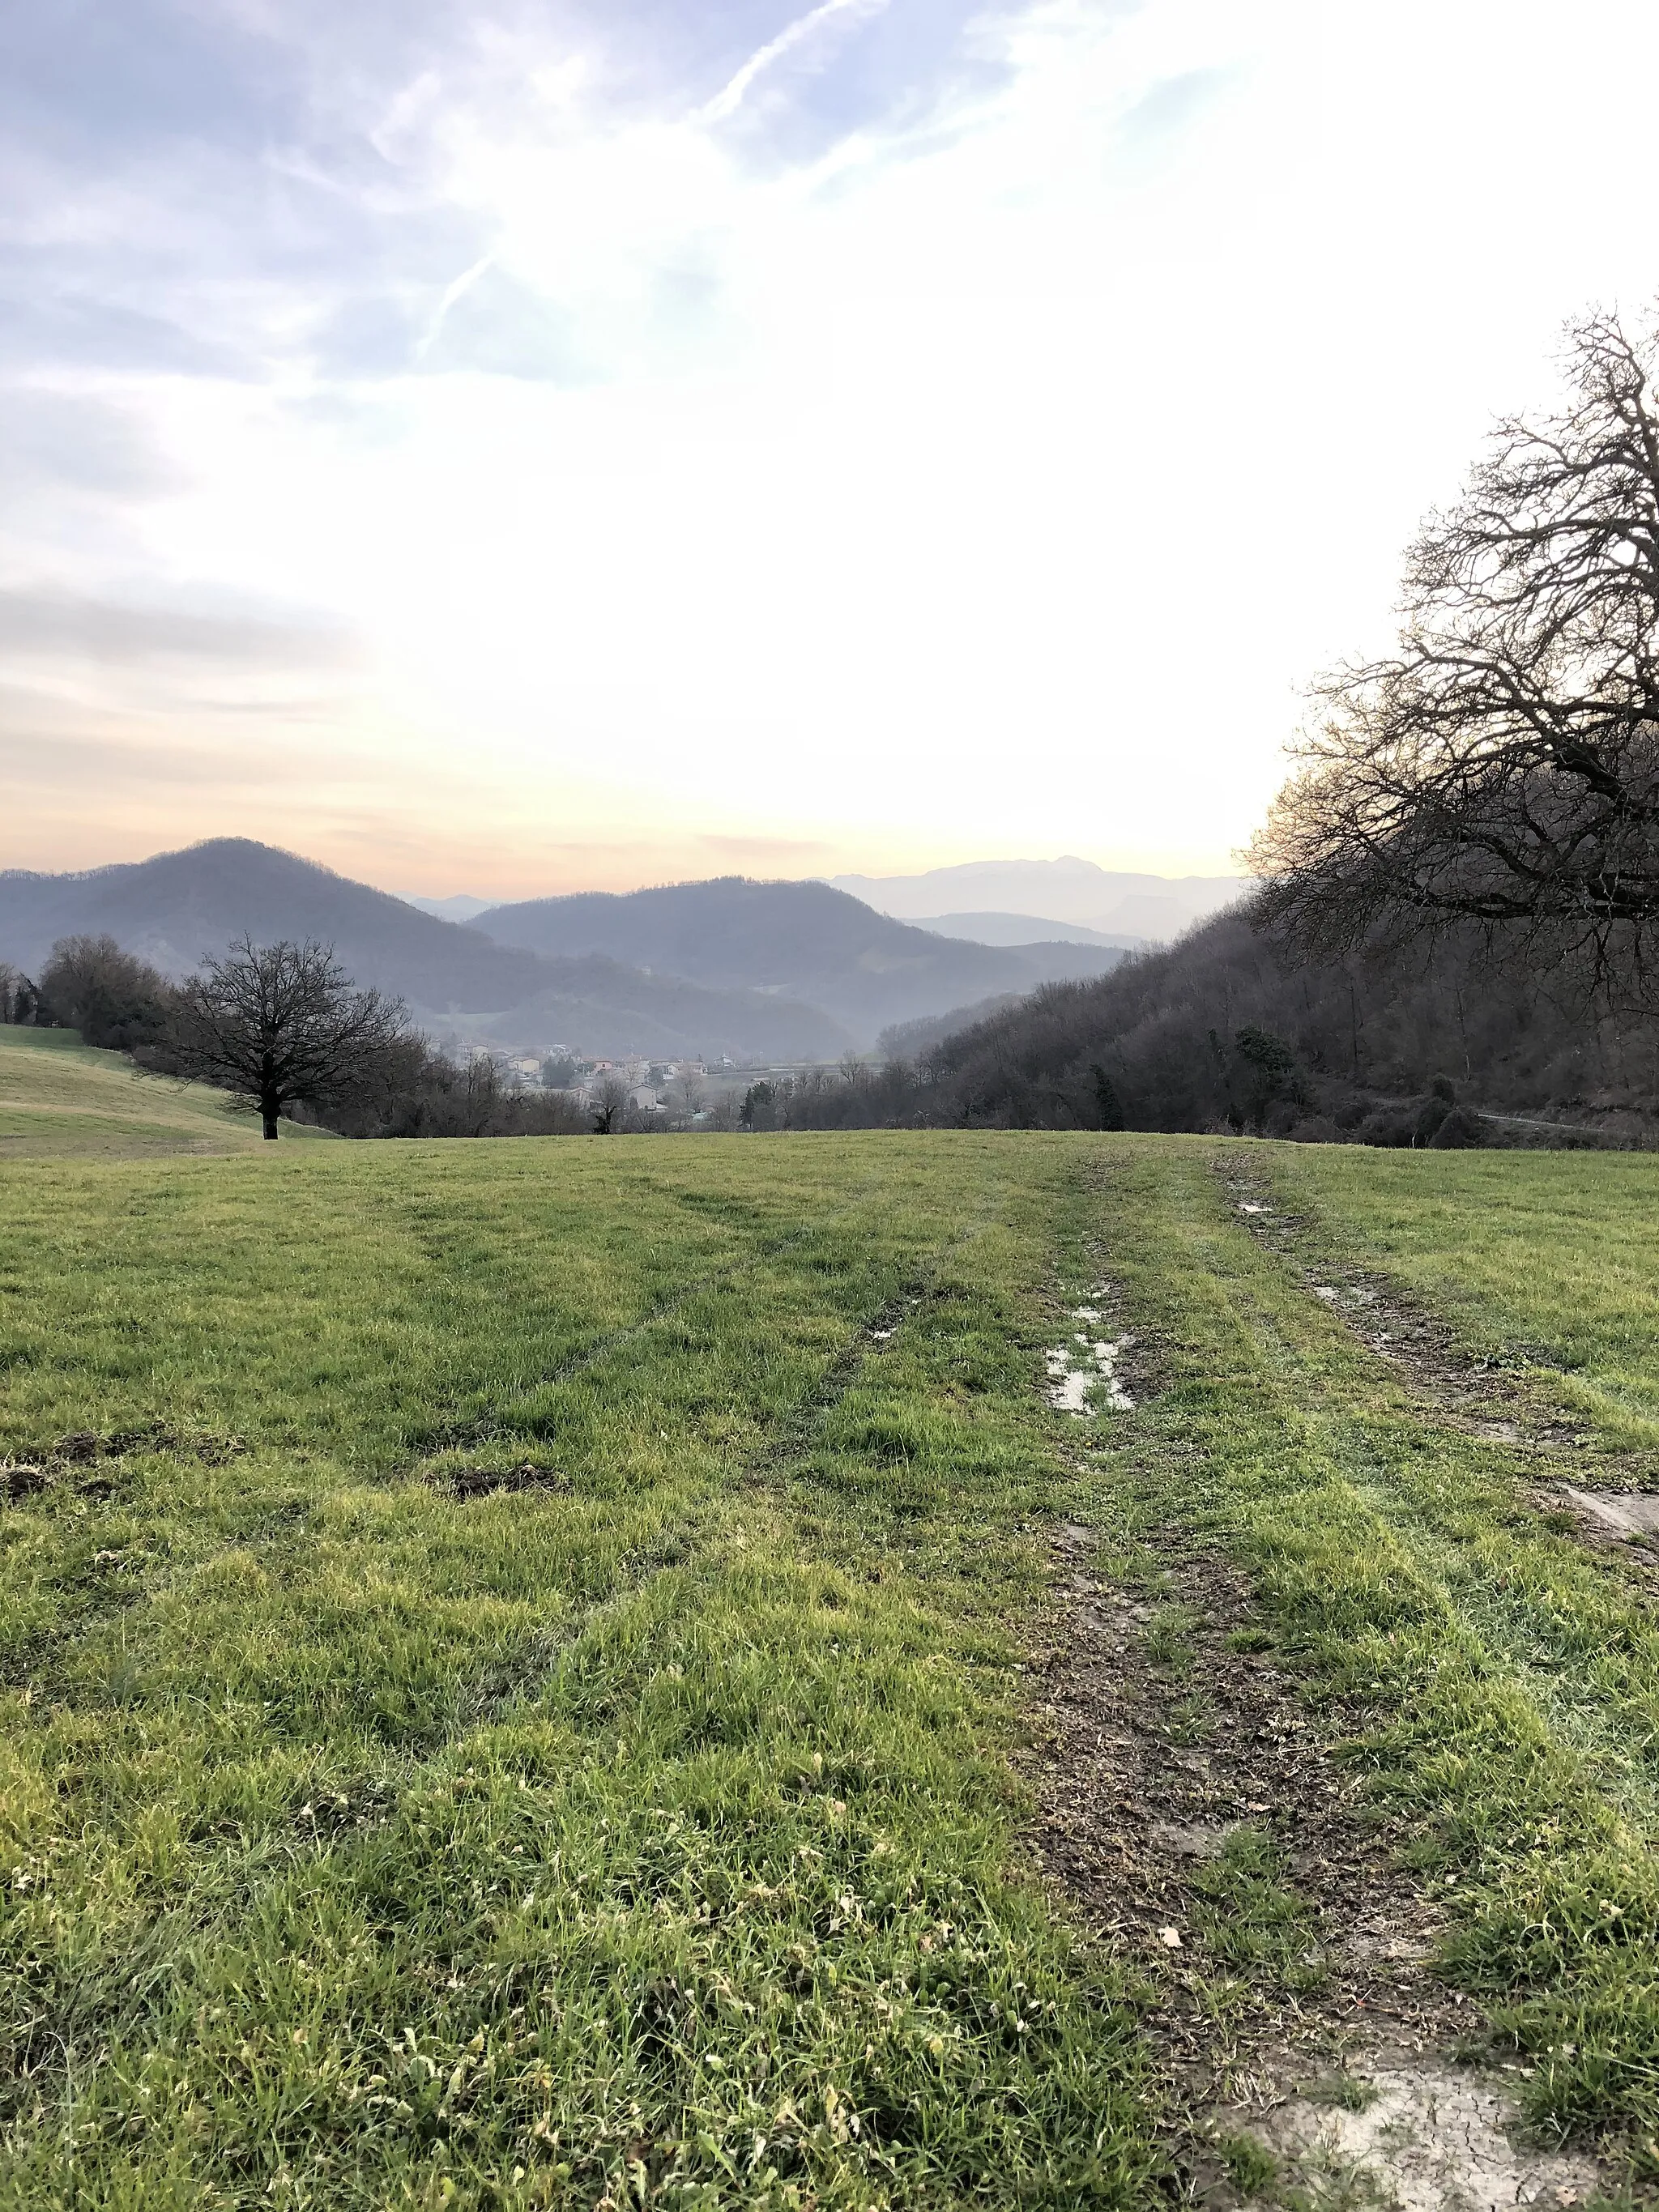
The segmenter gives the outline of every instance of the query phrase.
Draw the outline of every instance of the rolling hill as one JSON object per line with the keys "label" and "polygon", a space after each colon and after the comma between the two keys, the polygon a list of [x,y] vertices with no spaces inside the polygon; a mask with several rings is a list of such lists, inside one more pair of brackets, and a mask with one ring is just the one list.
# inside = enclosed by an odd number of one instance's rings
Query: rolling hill
{"label": "rolling hill", "polygon": [[819,882],[764,882],[730,877],[622,894],[584,893],[495,907],[466,925],[471,933],[538,953],[570,958],[599,955],[723,990],[756,989],[781,1002],[794,1000],[820,1008],[866,1044],[884,1028],[999,994],[1026,993],[1043,981],[1100,975],[1123,957],[1119,948],[1058,942],[994,947],[945,935],[891,920],[845,892]]}
{"label": "rolling hill", "polygon": [[422,912],[404,902],[285,852],[246,839],[220,839],[146,860],[74,874],[0,872],[0,956],[37,975],[58,937],[105,933],[171,975],[181,975],[245,931],[259,939],[310,937],[331,942],[353,979],[404,997],[417,1021],[441,1036],[538,1051],[556,1043],[599,1054],[630,1053],[787,1059],[834,1057],[851,1041],[845,1028],[814,1006],[759,991],[709,989],[672,975],[649,975],[596,949],[577,957],[546,957]]}
{"label": "rolling hill", "polygon": [[[142,1072],[124,1054],[87,1048],[71,1030],[0,1025],[0,1162],[32,1158],[106,1158],[258,1152],[263,1141],[259,1121],[221,1090]],[[283,1128],[284,1139],[307,1144],[334,1142],[333,1133],[290,1122]]]}

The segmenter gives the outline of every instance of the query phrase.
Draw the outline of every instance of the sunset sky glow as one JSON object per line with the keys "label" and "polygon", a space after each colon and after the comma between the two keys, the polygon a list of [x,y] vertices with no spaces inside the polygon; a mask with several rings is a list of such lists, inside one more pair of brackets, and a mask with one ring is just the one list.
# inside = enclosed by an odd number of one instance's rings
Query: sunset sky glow
{"label": "sunset sky glow", "polygon": [[1386,639],[1401,550],[1425,508],[1451,495],[1493,415],[1547,397],[1561,321],[1592,302],[1644,312],[1659,288],[1650,167],[1659,16],[1650,1],[1059,0],[981,8],[945,0],[441,6],[429,0],[88,0],[12,11],[0,38],[0,866],[83,867],[224,833],[264,837],[391,888],[504,896],[730,872],[796,875],[1062,852],[1172,873],[1224,872],[1276,786],[1302,684],[1323,663]]}

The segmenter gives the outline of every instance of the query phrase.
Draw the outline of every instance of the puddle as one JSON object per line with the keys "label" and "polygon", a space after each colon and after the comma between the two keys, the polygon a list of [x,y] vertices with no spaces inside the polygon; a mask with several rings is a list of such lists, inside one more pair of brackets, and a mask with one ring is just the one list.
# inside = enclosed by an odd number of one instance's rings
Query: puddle
{"label": "puddle", "polygon": [[1116,1373],[1117,1361],[1135,1340],[1131,1334],[1115,1339],[1097,1339],[1079,1332],[1069,1343],[1052,1346],[1044,1356],[1049,1385],[1046,1395],[1051,1406],[1082,1419],[1091,1416],[1099,1398],[1115,1410],[1132,1410],[1135,1401]]}
{"label": "puddle", "polygon": [[1095,1378],[1087,1369],[1072,1367],[1066,1346],[1052,1347],[1045,1356],[1049,1387],[1046,1395],[1050,1404],[1057,1409],[1085,1418],[1091,1411],[1086,1397]]}
{"label": "puddle", "polygon": [[1315,2202],[1352,2195],[1357,2182],[1374,2201],[1411,2212],[1494,2212],[1520,2205],[1570,2206],[1596,2194],[1602,2180],[1592,2161],[1562,2152],[1518,2147],[1508,2132],[1514,2108],[1488,2077],[1468,2074],[1428,2056],[1398,2065],[1351,2065],[1347,2078],[1371,2094],[1364,2109],[1356,2111],[1304,2097],[1277,2108],[1256,2130],[1274,2151],[1298,2169]]}
{"label": "puddle", "polygon": [[1100,1333],[1107,1324],[1107,1313],[1098,1301],[1110,1298],[1112,1286],[1104,1281],[1097,1284],[1083,1302],[1067,1310],[1068,1318],[1085,1325],[1072,1334],[1071,1340],[1051,1347],[1045,1354],[1048,1386],[1046,1393],[1049,1404],[1081,1419],[1091,1417],[1102,1401],[1115,1410],[1132,1410],[1135,1402],[1116,1370],[1119,1359],[1137,1341],[1130,1333],[1114,1338]]}
{"label": "puddle", "polygon": [[1561,1493],[1571,1504],[1607,1527],[1626,1535],[1647,1535],[1659,1530],[1659,1493],[1591,1492],[1563,1486]]}

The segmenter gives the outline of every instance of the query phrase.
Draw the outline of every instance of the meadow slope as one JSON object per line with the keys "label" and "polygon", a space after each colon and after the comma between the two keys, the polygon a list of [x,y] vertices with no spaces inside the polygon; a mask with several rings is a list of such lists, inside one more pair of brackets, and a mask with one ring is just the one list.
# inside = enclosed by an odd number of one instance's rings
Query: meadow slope
{"label": "meadow slope", "polygon": [[[1659,2170],[1659,1873],[1652,1856],[1659,1650],[1643,1570],[1538,1505],[1536,1455],[1447,1416],[1309,1287],[1333,1250],[1373,1259],[1363,1206],[1391,1208],[1388,1264],[1542,1353],[1544,1323],[1505,1303],[1528,1273],[1503,1240],[1549,1234],[1554,1273],[1588,1285],[1607,1235],[1658,1188],[1644,1161],[1579,1159],[1573,1206],[1520,1200],[1507,1233],[1486,1176],[1549,1176],[1547,1156],[1437,1158],[1431,1183],[1313,1185],[1299,1150],[1191,1139],[938,1133],[254,1147],[246,1158],[31,1161],[11,1171],[0,1233],[0,1565],[5,1688],[0,2203],[23,2206],[1065,2206],[1151,2202],[1186,2127],[1147,2020],[1170,1977],[1220,2023],[1274,1977],[1306,1978],[1340,1935],[1297,1904],[1291,1805],[1260,1807],[1204,1881],[1177,1956],[1090,1937],[1091,1907],[1041,1875],[1030,1839],[1041,1746],[1024,1665],[1066,1621],[1053,1538],[1088,1542],[1098,1575],[1144,1601],[1144,1656],[1200,1742],[1206,1719],[1168,1588],[1172,1546],[1243,1577],[1261,1645],[1443,1922],[1439,1970],[1510,2053],[1535,2125],[1607,2131],[1620,2160]],[[1631,1238],[1602,1323],[1580,1319],[1571,1375],[1535,1364],[1521,1379],[1541,1407],[1589,1389],[1634,1407],[1659,1379],[1635,1315],[1659,1288],[1659,1256]],[[1091,1297],[1133,1328],[1139,1405],[1075,1421],[1044,1401],[1045,1358]],[[1297,1210],[1306,1250],[1265,1244],[1239,1210],[1242,1175],[1264,1206]],[[1241,1944],[1238,1930],[1303,1913],[1308,1941]],[[1630,1445],[1583,1413],[1585,1455]]]}
{"label": "meadow slope", "polygon": [[[124,1054],[85,1047],[74,1031],[0,1025],[0,1162],[35,1158],[123,1158],[184,1152],[216,1153],[245,1151],[264,1140],[256,1118],[235,1109],[227,1094],[201,1084],[185,1084],[140,1072]],[[331,1133],[291,1125],[286,1133],[303,1143],[331,1140]]]}

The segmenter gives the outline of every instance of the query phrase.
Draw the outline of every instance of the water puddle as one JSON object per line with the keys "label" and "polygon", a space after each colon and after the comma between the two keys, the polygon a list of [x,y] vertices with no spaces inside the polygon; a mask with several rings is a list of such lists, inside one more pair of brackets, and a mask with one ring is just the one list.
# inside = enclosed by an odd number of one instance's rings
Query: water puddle
{"label": "water puddle", "polygon": [[[1118,1362],[1136,1340],[1131,1333],[1115,1337],[1103,1334],[1105,1317],[1101,1306],[1087,1301],[1069,1310],[1069,1318],[1085,1324],[1066,1341],[1049,1348],[1045,1356],[1048,1383],[1047,1394],[1049,1404],[1079,1419],[1090,1418],[1102,1402],[1114,1410],[1132,1410],[1135,1402],[1118,1373]],[[1092,1294],[1093,1298],[1107,1297],[1110,1287],[1102,1283]]]}
{"label": "water puddle", "polygon": [[1314,2201],[1347,2202],[1358,2196],[1408,2212],[1498,2212],[1520,2205],[1569,2206],[1598,2194],[1601,2179],[1593,2160],[1541,2148],[1526,2150],[1511,2139],[1514,2106],[1490,2082],[1425,2054],[1401,2063],[1349,2068],[1358,2110],[1300,2097],[1278,2108],[1262,2130],[1272,2148],[1291,2166]]}
{"label": "water puddle", "polygon": [[1659,1494],[1632,1492],[1592,1492],[1564,1486],[1561,1492],[1569,1503],[1600,1523],[1623,1534],[1648,1536],[1659,1529]]}

